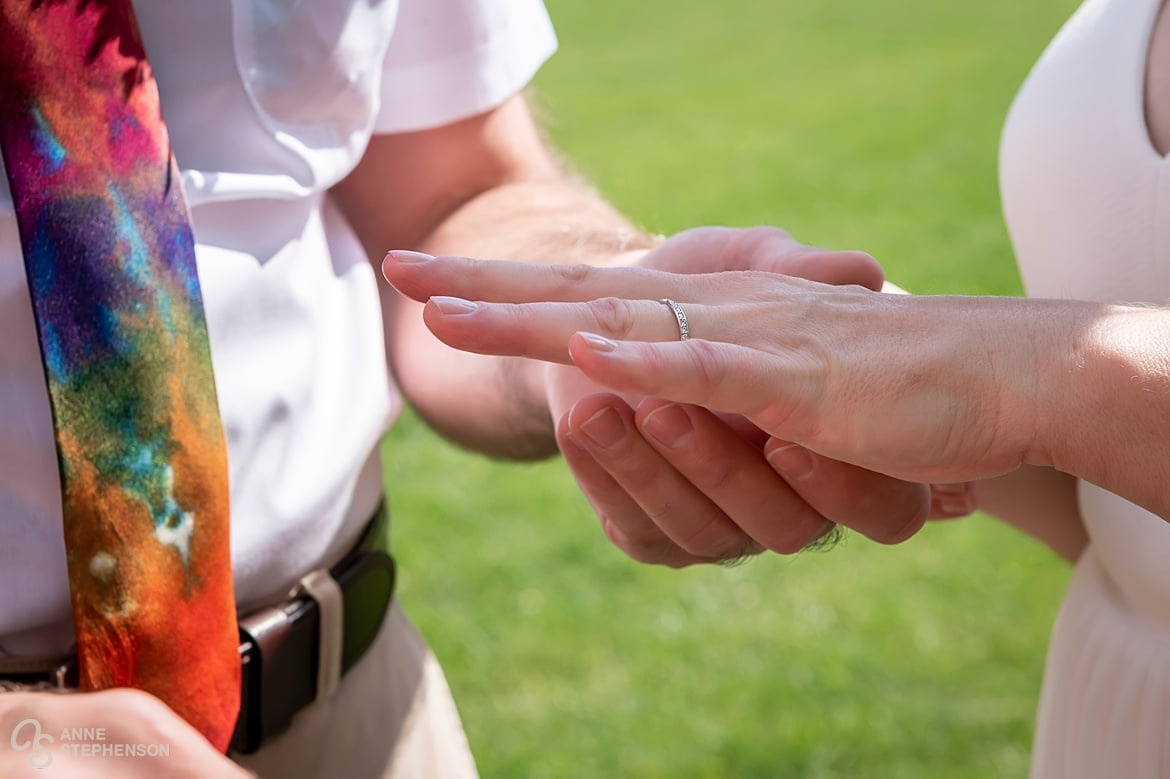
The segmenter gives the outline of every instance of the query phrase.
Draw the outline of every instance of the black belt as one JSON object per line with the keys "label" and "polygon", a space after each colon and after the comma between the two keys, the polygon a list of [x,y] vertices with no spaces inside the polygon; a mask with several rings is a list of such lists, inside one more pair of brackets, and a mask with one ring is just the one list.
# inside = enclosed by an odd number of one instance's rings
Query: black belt
{"label": "black belt", "polygon": [[[288,729],[294,715],[317,699],[320,610],[315,600],[305,593],[240,620],[242,675],[241,708],[231,746],[233,751],[247,755],[257,750],[262,743]],[[363,656],[377,636],[392,599],[396,579],[394,562],[388,553],[389,518],[384,500],[351,551],[328,572],[341,589],[343,606],[342,627],[341,671],[343,675]]]}
{"label": "black belt", "polygon": [[[253,753],[266,741],[288,729],[294,715],[317,698],[321,609],[309,594],[299,594],[281,603],[240,619],[241,707],[230,749],[241,754]],[[384,500],[350,552],[328,572],[341,591],[342,617],[341,674],[345,674],[365,654],[377,636],[391,603],[395,584],[395,565],[388,552],[389,520]],[[76,656],[71,654],[60,662],[5,660],[0,686],[6,683],[44,687],[67,688],[77,686]]]}

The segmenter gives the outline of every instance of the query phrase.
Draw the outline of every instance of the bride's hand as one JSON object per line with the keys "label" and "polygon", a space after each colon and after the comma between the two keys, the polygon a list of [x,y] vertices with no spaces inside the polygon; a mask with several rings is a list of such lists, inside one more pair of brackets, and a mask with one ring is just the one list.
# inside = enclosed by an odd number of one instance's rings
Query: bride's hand
{"label": "bride's hand", "polygon": [[[677,324],[671,310],[660,302],[609,300],[587,304],[480,305],[467,313],[443,314],[443,308],[465,310],[436,301],[426,307],[425,316],[435,334],[453,346],[485,353],[518,354],[565,363],[571,362],[565,345],[577,329],[601,330],[612,335],[665,341],[678,338]],[[700,294],[725,274],[681,276],[642,269],[551,268],[500,262],[483,263],[445,258],[425,263],[399,263],[390,258],[385,267],[388,278],[404,293],[423,300],[437,291],[490,300],[550,299],[564,301],[620,292],[631,299],[668,294],[684,302],[692,298],[688,286]],[[788,487],[823,514],[878,540],[892,542],[906,538],[920,527],[925,510],[910,524],[891,525],[890,503],[905,505],[908,485],[799,447],[786,447],[787,440],[777,437],[767,445],[774,465],[785,475]],[[727,470],[725,459],[698,456],[706,447],[691,444],[674,450],[665,442],[708,432],[706,412],[693,405],[645,400],[636,413],[611,396],[609,400],[589,399],[589,413],[570,414],[562,421],[558,437],[567,439],[570,446],[561,446],[573,466],[573,442],[589,440],[581,435],[584,422],[595,418],[607,402],[621,414],[622,423],[639,431],[682,472],[701,485]],[[931,511],[934,517],[960,516],[972,510],[969,490],[960,486],[935,489]],[[785,527],[774,512],[765,512],[744,531],[756,539],[773,537]],[[645,383],[639,388],[625,386],[632,394],[679,400],[678,396],[662,385],[648,392]],[[790,286],[794,280],[767,274],[727,274]],[[655,439],[652,427],[666,428],[664,437]],[[590,376],[613,386],[602,371]],[[862,293],[861,287],[843,291],[847,296]],[[925,502],[932,497],[921,484]]]}

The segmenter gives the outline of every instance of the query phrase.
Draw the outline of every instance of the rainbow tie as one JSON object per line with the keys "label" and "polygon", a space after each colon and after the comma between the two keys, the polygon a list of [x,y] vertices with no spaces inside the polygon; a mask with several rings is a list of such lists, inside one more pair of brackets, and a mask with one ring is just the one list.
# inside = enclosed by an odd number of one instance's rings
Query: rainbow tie
{"label": "rainbow tie", "polygon": [[218,409],[188,210],[160,111],[159,96],[129,0],[0,0],[0,141],[16,213],[53,416],[63,499],[64,530],[82,689],[134,686],[160,697],[223,751],[227,750],[239,708],[240,665],[229,547],[229,498],[226,444]]}

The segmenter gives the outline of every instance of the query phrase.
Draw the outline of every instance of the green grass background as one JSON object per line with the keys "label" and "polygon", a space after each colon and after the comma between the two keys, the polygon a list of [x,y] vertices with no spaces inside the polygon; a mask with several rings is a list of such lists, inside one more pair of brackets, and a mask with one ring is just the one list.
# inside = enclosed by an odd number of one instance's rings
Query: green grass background
{"label": "green grass background", "polygon": [[[830,552],[758,559],[739,568],[660,569],[634,564],[609,545],[560,461],[523,466],[495,463],[444,444],[408,414],[386,441],[386,465],[402,574],[400,595],[446,668],[484,777],[1024,777],[1046,639],[1069,569],[1053,555],[985,517],[931,526],[906,545],[887,549],[854,537]],[[648,229],[667,233],[698,224],[779,224],[810,244],[872,251],[896,282],[918,292],[1018,293],[1019,286],[997,200],[996,157],[1000,128],[1012,96],[1042,48],[1077,4],[1071,0],[992,0],[955,4],[936,0],[548,0],[562,48],[537,79],[535,95],[553,140],[619,207]]]}

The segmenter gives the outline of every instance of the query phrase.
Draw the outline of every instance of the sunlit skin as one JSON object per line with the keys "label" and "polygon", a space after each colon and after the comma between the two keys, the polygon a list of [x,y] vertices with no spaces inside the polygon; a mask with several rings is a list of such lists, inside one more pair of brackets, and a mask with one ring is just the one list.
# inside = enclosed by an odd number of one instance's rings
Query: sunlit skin
{"label": "sunlit skin", "polygon": [[[681,275],[637,269],[596,269],[569,274],[529,268],[520,264],[445,258],[402,262],[391,253],[383,267],[387,276],[403,293],[430,300],[423,314],[428,325],[445,343],[477,352],[520,355],[577,366],[592,379],[615,390],[741,414],[773,437],[764,450],[782,473],[813,453],[907,481],[955,483],[997,477],[1027,465],[1049,466],[1106,487],[1161,516],[1170,516],[1170,501],[1162,485],[1164,464],[1170,457],[1170,417],[1163,401],[1170,396],[1170,352],[1162,335],[1170,324],[1170,311],[1065,300],[893,295],[760,273]],[[681,343],[675,314],[659,300],[666,296],[682,303],[690,321],[692,339]],[[792,457],[792,441],[801,444],[801,458]],[[1115,412],[1104,417],[1097,412],[1108,404]]]}
{"label": "sunlit skin", "polygon": [[[739,530],[773,551],[794,552],[823,534],[827,518],[885,543],[897,543],[913,535],[928,516],[943,518],[966,515],[975,509],[967,484],[939,484],[934,487],[893,478],[790,445],[788,440],[773,440],[757,464],[775,478],[775,467],[785,477],[774,485],[753,470],[751,457],[728,458],[711,422],[711,413],[697,406],[666,404],[660,392],[633,392],[647,398],[636,402],[638,408],[622,412],[623,403],[601,396],[580,401],[561,421],[571,459],[573,446],[592,446],[587,427],[606,418],[626,421],[678,462],[680,449],[692,453],[684,472],[708,492],[720,484],[725,490],[721,505]],[[709,274],[668,274],[645,268],[601,270],[540,268],[495,261],[481,263],[444,258],[437,263],[394,251],[382,266],[389,280],[405,295],[425,299],[434,292],[492,300],[515,300],[530,294],[537,299],[568,300],[607,288],[647,299],[651,311],[638,319],[650,340],[678,340],[678,325],[669,309],[656,299],[665,288],[678,300],[690,299],[686,287],[705,284]],[[432,300],[423,313],[429,326],[444,341],[461,348],[492,354],[519,354],[564,363],[569,362],[568,342],[571,331],[544,317],[538,303],[528,307],[501,306],[444,314],[439,301]],[[657,518],[671,538],[694,538],[695,528],[677,513]],[[610,326],[622,320],[624,313],[603,303],[587,314],[595,324],[599,315]],[[672,242],[706,241],[701,229],[668,241],[661,250],[670,250]],[[755,424],[747,424],[756,447],[763,448],[770,436]],[[858,286],[841,287],[843,295],[876,294]],[[563,306],[577,315],[588,311],[586,305]],[[819,252],[819,261],[831,265],[831,253]],[[773,274],[755,272],[747,277],[776,278]],[[720,525],[713,524],[703,532],[714,533]],[[668,441],[673,438],[680,444],[676,450]],[[702,458],[704,450],[718,454]]]}

